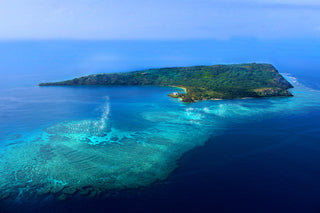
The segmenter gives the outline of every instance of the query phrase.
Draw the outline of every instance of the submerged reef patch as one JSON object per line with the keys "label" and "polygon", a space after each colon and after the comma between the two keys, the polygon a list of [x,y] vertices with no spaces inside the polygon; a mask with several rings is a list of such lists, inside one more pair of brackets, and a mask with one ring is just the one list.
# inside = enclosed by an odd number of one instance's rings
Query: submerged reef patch
{"label": "submerged reef patch", "polygon": [[[149,113],[146,119],[158,122],[140,131],[130,131],[113,128],[108,120],[77,120],[61,122],[44,129],[42,135],[37,135],[36,139],[16,146],[10,146],[1,158],[0,165],[0,183],[1,199],[7,198],[11,195],[18,196],[22,188],[28,191],[28,196],[47,195],[52,194],[62,200],[76,194],[87,196],[96,196],[103,192],[116,189],[137,188],[143,186],[147,186],[156,181],[165,179],[176,167],[176,160],[180,158],[183,153],[205,142],[208,138],[206,130],[198,124],[192,123],[193,119],[186,116],[181,117],[179,112],[153,112],[154,118]],[[167,122],[167,117],[178,117]]]}

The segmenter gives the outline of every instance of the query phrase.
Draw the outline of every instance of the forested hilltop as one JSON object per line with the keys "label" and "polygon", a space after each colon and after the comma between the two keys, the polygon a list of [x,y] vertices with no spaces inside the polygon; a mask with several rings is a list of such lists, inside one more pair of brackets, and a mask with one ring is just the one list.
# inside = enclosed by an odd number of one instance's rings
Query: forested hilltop
{"label": "forested hilltop", "polygon": [[293,96],[287,89],[294,87],[288,81],[284,79],[272,65],[268,64],[262,64],[253,63],[249,64],[241,64],[223,65],[205,66],[177,67],[152,69],[122,73],[100,74],[91,75],[60,82],[46,83],[39,84],[39,86],[75,85],[124,85],[146,85],[169,86],[173,86],[186,88],[186,94],[179,93],[170,95],[173,97],[179,97],[185,102],[193,102],[198,100],[219,99],[230,99],[248,97],[260,97],[283,96]]}

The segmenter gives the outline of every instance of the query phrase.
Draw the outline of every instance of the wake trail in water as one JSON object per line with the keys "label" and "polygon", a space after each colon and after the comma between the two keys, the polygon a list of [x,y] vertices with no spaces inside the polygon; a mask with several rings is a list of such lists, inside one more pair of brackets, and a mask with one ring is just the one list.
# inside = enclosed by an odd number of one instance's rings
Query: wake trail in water
{"label": "wake trail in water", "polygon": [[103,112],[99,121],[95,123],[95,127],[96,126],[99,128],[97,129],[103,130],[107,127],[108,121],[109,120],[110,108],[109,98],[107,95],[106,100],[106,102],[104,107],[103,108]]}

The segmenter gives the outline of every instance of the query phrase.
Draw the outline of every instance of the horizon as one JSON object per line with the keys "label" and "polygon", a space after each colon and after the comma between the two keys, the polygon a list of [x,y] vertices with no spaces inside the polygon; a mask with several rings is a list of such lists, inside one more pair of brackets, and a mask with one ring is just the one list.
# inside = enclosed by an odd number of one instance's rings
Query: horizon
{"label": "horizon", "polygon": [[267,41],[259,39],[235,38],[223,41],[214,39],[198,40],[163,41],[139,40],[120,40],[116,41],[100,40],[50,40],[16,41],[0,41],[0,72],[2,76],[1,82],[5,85],[15,84],[16,78],[24,78],[29,79],[26,85],[36,85],[43,82],[61,81],[92,74],[105,73],[124,72],[154,68],[205,65],[246,63],[268,63],[274,65],[277,70],[281,73],[285,72],[290,73],[293,71],[297,74],[317,77],[320,54],[316,45],[319,41],[318,39],[275,39]]}

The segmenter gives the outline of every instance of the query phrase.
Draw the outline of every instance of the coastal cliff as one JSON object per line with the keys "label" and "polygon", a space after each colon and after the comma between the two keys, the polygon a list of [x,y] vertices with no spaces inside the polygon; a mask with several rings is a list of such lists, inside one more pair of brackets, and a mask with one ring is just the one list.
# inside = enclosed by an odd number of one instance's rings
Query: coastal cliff
{"label": "coastal cliff", "polygon": [[99,74],[91,75],[60,82],[41,83],[39,86],[95,85],[118,86],[134,86],[139,85],[172,86],[185,88],[186,93],[177,93],[169,96],[182,99],[181,100],[185,102],[194,102],[199,100],[222,99],[229,99],[249,97],[257,97],[292,96],[288,89],[294,87],[270,64],[262,64],[253,63],[249,64],[241,64],[223,65],[205,66],[177,67],[154,69],[121,73]]}

